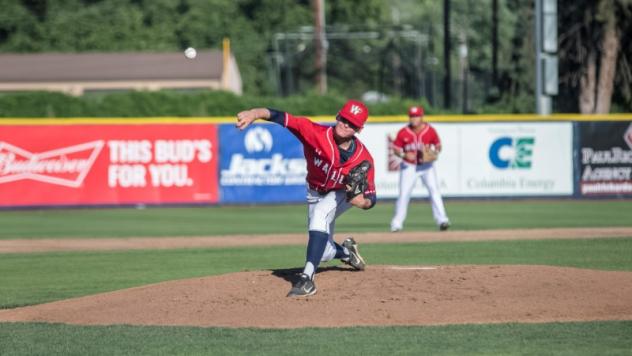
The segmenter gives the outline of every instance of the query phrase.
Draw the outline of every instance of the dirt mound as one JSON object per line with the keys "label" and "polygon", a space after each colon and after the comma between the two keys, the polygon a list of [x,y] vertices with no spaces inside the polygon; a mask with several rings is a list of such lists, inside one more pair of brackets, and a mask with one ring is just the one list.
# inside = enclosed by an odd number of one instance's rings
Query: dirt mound
{"label": "dirt mound", "polygon": [[467,323],[536,322],[602,320],[632,320],[632,273],[540,266],[370,266],[365,272],[357,272],[341,267],[324,268],[317,276],[318,294],[307,298],[287,298],[286,294],[296,276],[296,270],[254,271],[167,282],[34,306],[0,311],[0,321],[33,321],[96,325],[116,324],[286,328],[374,325],[425,325]]}

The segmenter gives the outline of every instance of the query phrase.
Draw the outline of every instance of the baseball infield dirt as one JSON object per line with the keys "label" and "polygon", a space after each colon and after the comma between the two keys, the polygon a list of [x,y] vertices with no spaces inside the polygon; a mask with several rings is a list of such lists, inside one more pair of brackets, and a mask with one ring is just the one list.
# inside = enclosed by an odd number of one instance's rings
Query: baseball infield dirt
{"label": "baseball infield dirt", "polygon": [[[306,232],[301,234],[251,235],[240,235],[201,237],[122,238],[62,239],[30,239],[0,240],[0,253],[18,253],[64,251],[154,249],[193,248],[202,248],[246,246],[297,245],[305,245],[307,240]],[[351,234],[339,233],[340,236],[353,236],[361,243],[397,243],[499,240],[571,239],[597,238],[610,237],[627,237],[632,236],[632,227],[608,227],[606,228],[573,228],[527,229],[518,230],[506,229],[484,230],[457,230],[441,232],[432,231],[418,232],[378,233],[355,233]],[[337,237],[341,241],[343,237]]]}
{"label": "baseball infield dirt", "polygon": [[[223,275],[166,282],[39,305],[0,311],[0,321],[30,321],[93,325],[125,324],[136,325],[170,325],[279,328],[379,325],[426,325],[478,323],[578,321],[599,320],[632,320],[632,273],[543,266],[469,266],[370,266],[362,273],[338,266],[324,268],[317,275],[318,294],[305,298],[289,298],[285,296],[299,270],[274,270],[234,273]],[[399,239],[416,241],[453,240],[472,240],[477,233],[480,239],[503,239],[511,235],[526,239],[526,230],[500,233],[454,231],[448,234],[420,233],[385,235],[381,240],[374,234],[355,234],[361,242],[393,242]],[[587,230],[581,234],[574,230],[538,230],[541,238],[549,237],[562,238],[573,233],[580,237],[601,237],[632,236],[631,229]],[[86,249],[87,240],[82,240],[81,249]],[[267,237],[250,237],[254,242]]]}

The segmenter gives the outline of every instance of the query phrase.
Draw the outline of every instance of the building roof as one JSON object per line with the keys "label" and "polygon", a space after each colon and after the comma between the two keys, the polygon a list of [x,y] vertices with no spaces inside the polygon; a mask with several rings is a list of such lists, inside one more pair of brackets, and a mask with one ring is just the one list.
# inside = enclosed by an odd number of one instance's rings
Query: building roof
{"label": "building roof", "polygon": [[133,53],[54,53],[32,54],[0,54],[0,82],[8,83],[43,82],[75,82],[134,80],[179,80],[212,79],[221,80],[223,68],[222,52],[218,50],[199,51],[195,59],[187,59],[182,52],[170,53],[137,52]]}

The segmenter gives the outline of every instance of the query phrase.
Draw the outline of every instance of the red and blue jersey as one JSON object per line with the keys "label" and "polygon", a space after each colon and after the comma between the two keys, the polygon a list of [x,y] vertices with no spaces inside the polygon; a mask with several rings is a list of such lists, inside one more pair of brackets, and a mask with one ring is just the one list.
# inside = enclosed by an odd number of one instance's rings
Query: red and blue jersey
{"label": "red and blue jersey", "polygon": [[299,139],[303,145],[304,155],[307,162],[307,182],[310,188],[324,193],[332,190],[345,189],[345,179],[351,169],[364,160],[371,162],[371,167],[367,174],[368,182],[368,189],[363,193],[367,196],[376,195],[374,179],[375,175],[373,159],[368,150],[361,141],[354,136],[355,150],[346,161],[341,158],[340,150],[334,139],[334,127],[318,124],[305,117],[297,117],[287,113],[270,110],[272,114],[270,120],[283,125]]}
{"label": "red and blue jersey", "polygon": [[395,149],[405,152],[417,152],[416,160],[411,160],[405,157],[404,160],[409,163],[415,164],[419,164],[423,163],[423,156],[420,150],[426,145],[434,145],[439,151],[441,147],[441,143],[438,135],[435,129],[431,125],[426,123],[420,132],[414,132],[408,125],[398,131],[396,138],[392,143]]}

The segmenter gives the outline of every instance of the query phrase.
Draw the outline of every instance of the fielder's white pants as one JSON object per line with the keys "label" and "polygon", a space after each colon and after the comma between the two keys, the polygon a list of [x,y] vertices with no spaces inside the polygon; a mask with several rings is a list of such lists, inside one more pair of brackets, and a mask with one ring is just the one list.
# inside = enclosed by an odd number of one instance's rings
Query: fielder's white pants
{"label": "fielder's white pants", "polygon": [[325,194],[321,194],[314,190],[308,188],[307,194],[308,212],[308,225],[309,231],[320,231],[328,234],[328,241],[321,262],[326,262],[335,258],[336,250],[333,239],[335,227],[335,220],[343,213],[353,206],[346,201],[346,194],[344,190],[337,190],[331,191]]}
{"label": "fielder's white pants", "polygon": [[407,211],[413,189],[419,177],[428,190],[433,214],[434,221],[438,225],[449,222],[438,186],[438,181],[436,171],[432,163],[428,164],[418,165],[403,162],[400,167],[399,195],[395,207],[395,213],[391,222],[391,230],[401,230],[407,215]]}

